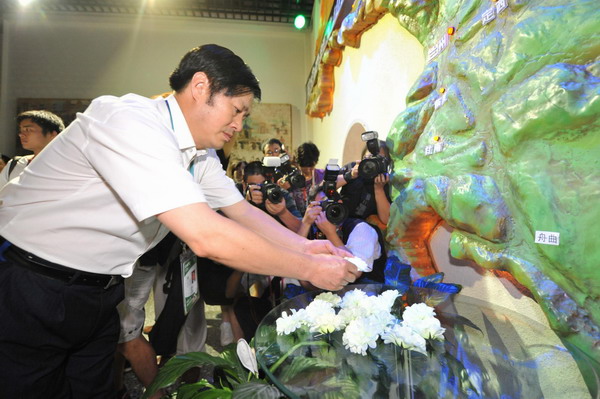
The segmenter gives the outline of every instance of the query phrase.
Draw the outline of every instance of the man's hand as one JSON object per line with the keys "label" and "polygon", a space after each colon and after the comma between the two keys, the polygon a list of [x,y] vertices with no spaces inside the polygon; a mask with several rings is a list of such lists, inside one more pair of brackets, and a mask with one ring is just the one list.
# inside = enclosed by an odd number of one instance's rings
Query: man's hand
{"label": "man's hand", "polygon": [[354,165],[351,171],[351,175],[353,179],[354,179],[358,178],[359,174],[359,170],[360,160],[357,160]]}
{"label": "man's hand", "polygon": [[336,225],[332,224],[327,218],[324,212],[321,212],[317,217],[315,221],[316,224],[320,231],[325,234],[325,235],[328,239],[333,236],[337,234],[337,230]]}
{"label": "man's hand", "polygon": [[386,184],[389,183],[389,174],[387,173],[384,173],[377,175],[374,180],[374,188],[378,188],[383,189]]}
{"label": "man's hand", "polygon": [[335,255],[341,257],[353,257],[354,255],[348,251],[344,249],[336,247],[328,240],[307,240],[304,244],[303,252],[309,254],[328,254]]}
{"label": "man's hand", "polygon": [[355,265],[340,257],[324,255],[315,255],[317,258],[318,266],[312,274],[309,280],[310,283],[319,288],[334,291],[344,288],[347,284],[352,283],[357,279],[360,274]]}
{"label": "man's hand", "polygon": [[307,205],[308,206],[306,210],[303,218],[302,223],[309,225],[312,225],[316,220],[319,215],[322,211],[322,209],[319,202],[318,201],[314,201]]}
{"label": "man's hand", "polygon": [[291,186],[291,184],[290,183],[286,181],[284,177],[283,177],[279,179],[278,178],[277,185],[280,187],[286,190],[290,190]]}
{"label": "man's hand", "polygon": [[275,216],[280,216],[287,210],[285,201],[282,201],[276,204],[273,204],[270,200],[266,200],[265,203],[265,207],[268,213]]}
{"label": "man's hand", "polygon": [[252,185],[248,185],[247,193],[246,194],[246,198],[247,200],[252,202],[257,205],[259,205],[263,203],[263,195],[261,190],[261,186],[256,184],[250,184]]}

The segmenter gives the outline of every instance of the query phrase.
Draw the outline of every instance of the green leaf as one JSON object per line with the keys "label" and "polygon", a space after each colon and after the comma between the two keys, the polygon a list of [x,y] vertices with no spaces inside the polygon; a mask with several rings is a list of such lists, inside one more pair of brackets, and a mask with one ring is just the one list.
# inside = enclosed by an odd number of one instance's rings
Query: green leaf
{"label": "green leaf", "polygon": [[232,399],[278,399],[283,396],[281,392],[276,388],[263,382],[247,382],[249,383],[240,384],[233,392]]}
{"label": "green leaf", "polygon": [[199,397],[204,393],[202,392],[211,389],[215,389],[207,380],[202,380],[196,383],[187,384],[180,386],[177,391],[177,399],[195,399]]}
{"label": "green leaf", "polygon": [[311,373],[316,376],[317,373],[321,374],[319,371],[337,368],[334,363],[317,358],[297,357],[292,360],[290,365],[282,369],[281,375],[278,376],[279,380],[286,383],[298,376],[303,376],[304,379],[308,379]]}
{"label": "green leaf", "polygon": [[226,360],[232,365],[230,369],[225,372],[231,377],[230,381],[232,385],[237,385],[238,382],[246,381],[249,373],[243,366],[239,360],[236,351],[236,344],[231,344],[226,347],[226,349],[221,353],[221,357]]}
{"label": "green leaf", "polygon": [[198,396],[194,396],[193,399],[231,399],[232,397],[232,393],[233,392],[228,389],[215,389],[217,388],[205,391],[204,391],[198,394]]}
{"label": "green leaf", "polygon": [[212,356],[206,353],[198,352],[193,352],[182,355],[175,356],[168,361],[160,370],[156,378],[146,391],[143,398],[148,398],[153,394],[160,389],[174,384],[185,372],[191,368],[207,364],[219,367],[232,369],[236,366],[230,361],[219,357]]}

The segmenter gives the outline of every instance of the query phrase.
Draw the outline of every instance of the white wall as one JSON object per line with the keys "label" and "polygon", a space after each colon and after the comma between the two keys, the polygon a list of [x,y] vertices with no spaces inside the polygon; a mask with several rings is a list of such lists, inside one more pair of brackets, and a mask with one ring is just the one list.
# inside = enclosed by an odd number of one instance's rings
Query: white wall
{"label": "white wall", "polygon": [[263,24],[241,21],[170,17],[144,17],[111,15],[65,14],[36,15],[33,11],[23,14],[5,15],[2,48],[2,61],[0,89],[0,152],[12,152],[16,138],[15,115],[17,98],[92,98],[105,94],[121,95],[131,92],[149,96],[169,90],[168,77],[181,58],[190,48],[207,43],[216,43],[231,49],[246,61],[260,81],[265,103],[292,103],[294,140],[295,147],[308,138],[307,119],[304,113],[305,101],[304,86],[312,58],[310,50],[310,32],[297,30],[291,26],[276,24]]}
{"label": "white wall", "polygon": [[321,120],[312,118],[312,138],[321,151],[319,167],[323,167],[330,158],[342,160],[346,136],[355,123],[360,123],[368,130],[378,131],[380,139],[385,140],[392,123],[397,115],[406,108],[405,98],[409,90],[424,69],[424,58],[423,47],[408,31],[404,29],[392,15],[387,14],[374,26],[362,35],[359,49],[348,47],[344,48],[341,66],[335,68],[335,90],[332,113]]}

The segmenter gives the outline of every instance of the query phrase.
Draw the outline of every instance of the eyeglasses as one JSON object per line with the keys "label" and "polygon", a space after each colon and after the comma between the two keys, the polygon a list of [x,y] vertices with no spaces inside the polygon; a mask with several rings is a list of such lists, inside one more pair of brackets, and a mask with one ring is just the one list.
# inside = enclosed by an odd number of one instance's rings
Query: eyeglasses
{"label": "eyeglasses", "polygon": [[266,153],[268,155],[277,155],[281,153],[283,151],[280,149],[277,149],[273,150],[267,150]]}

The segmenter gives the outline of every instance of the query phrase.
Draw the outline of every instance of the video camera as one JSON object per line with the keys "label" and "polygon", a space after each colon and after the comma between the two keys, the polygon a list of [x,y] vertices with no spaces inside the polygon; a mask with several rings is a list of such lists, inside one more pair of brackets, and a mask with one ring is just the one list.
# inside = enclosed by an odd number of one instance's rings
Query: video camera
{"label": "video camera", "polygon": [[365,179],[373,179],[378,175],[384,173],[388,173],[390,165],[389,161],[386,157],[379,154],[380,149],[378,137],[378,133],[375,131],[368,131],[361,134],[362,141],[366,142],[367,149],[372,155],[368,158],[362,160],[359,165],[358,174]]}
{"label": "video camera", "polygon": [[342,203],[338,202],[341,198],[341,197],[336,188],[337,182],[337,177],[340,172],[340,166],[330,160],[330,163],[326,164],[323,186],[323,191],[328,199],[321,201],[320,205],[325,214],[328,221],[333,224],[339,225],[348,217],[348,208]]}

